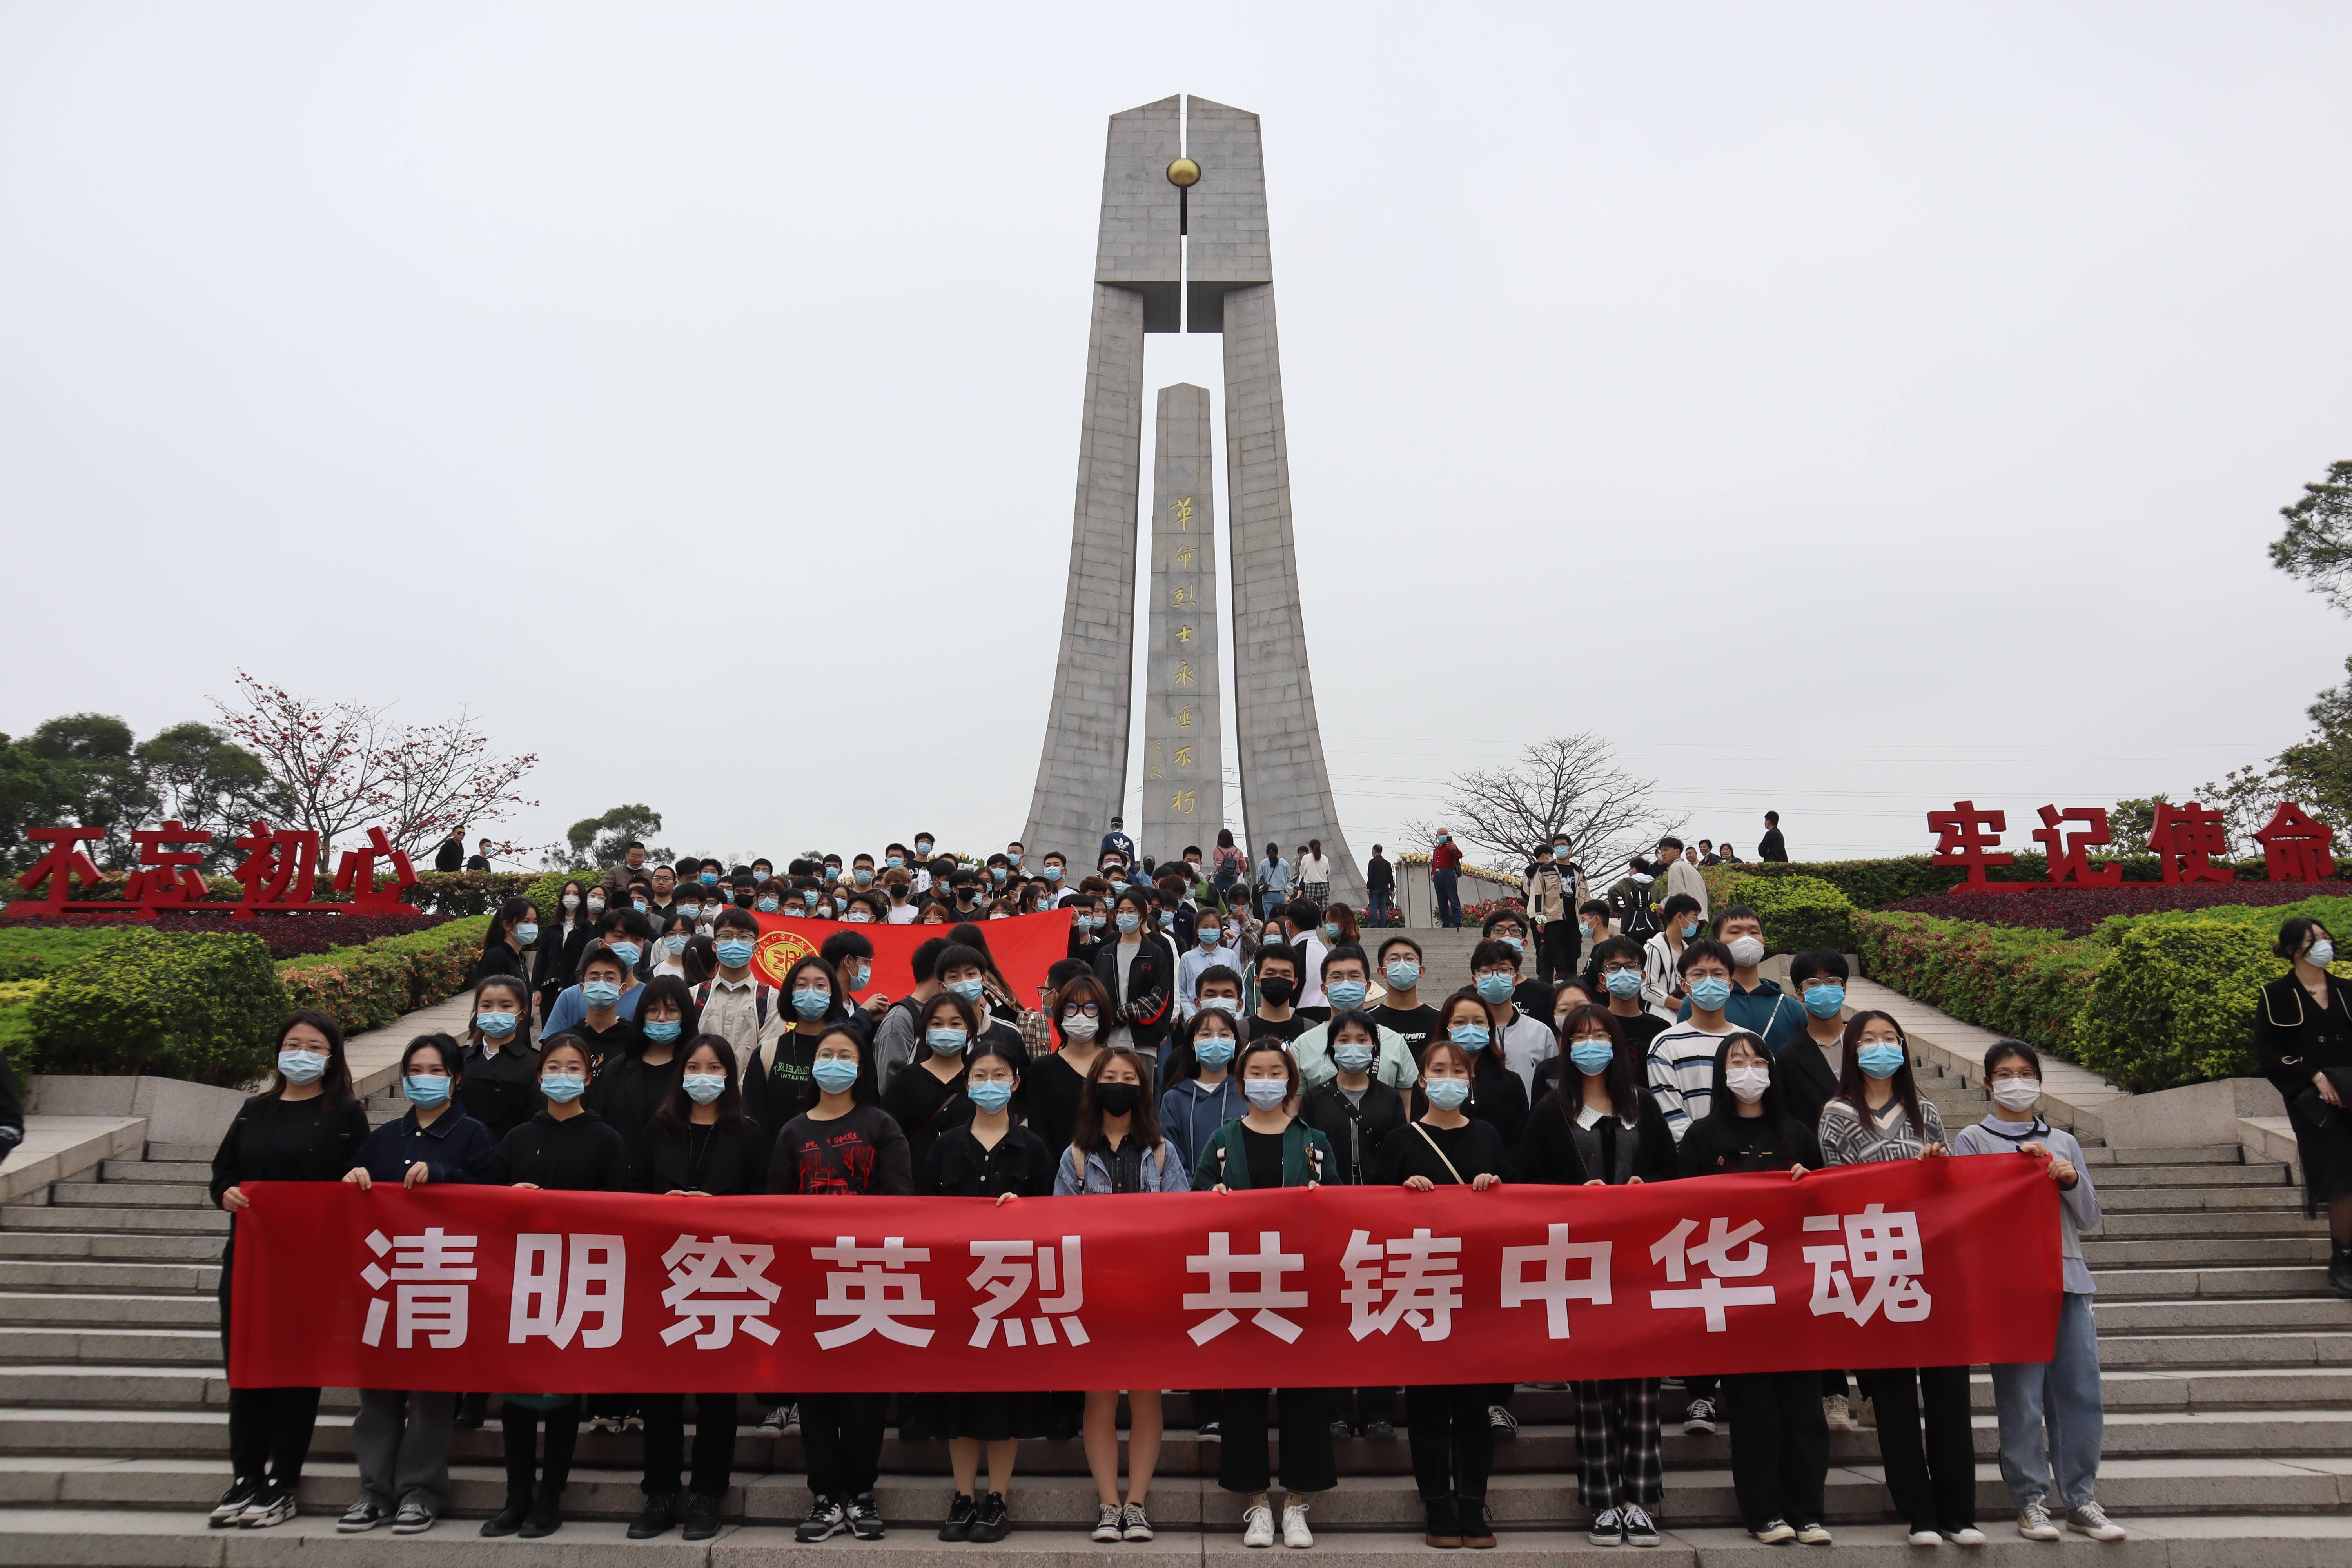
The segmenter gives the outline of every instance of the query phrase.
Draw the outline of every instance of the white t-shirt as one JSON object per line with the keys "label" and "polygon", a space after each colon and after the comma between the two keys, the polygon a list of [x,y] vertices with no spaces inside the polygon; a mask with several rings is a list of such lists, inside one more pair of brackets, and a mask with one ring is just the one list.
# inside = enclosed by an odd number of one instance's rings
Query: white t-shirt
{"label": "white t-shirt", "polygon": [[899,925],[914,923],[919,911],[911,904],[901,904],[891,907],[886,918],[886,923]]}

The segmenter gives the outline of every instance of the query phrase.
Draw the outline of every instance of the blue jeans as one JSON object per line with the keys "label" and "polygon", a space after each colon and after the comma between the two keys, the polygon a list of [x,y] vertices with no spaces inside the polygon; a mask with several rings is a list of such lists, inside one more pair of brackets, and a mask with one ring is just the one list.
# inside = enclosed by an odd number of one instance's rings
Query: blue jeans
{"label": "blue jeans", "polygon": [[1391,895],[1387,889],[1372,889],[1368,893],[1367,912],[1370,923],[1375,926],[1384,925],[1390,913]]}
{"label": "blue jeans", "polygon": [[1999,1419],[2000,1471],[2016,1505],[2036,1499],[2053,1500],[2049,1448],[2056,1449],[2055,1504],[2068,1510],[2091,1502],[2101,1454],[2104,1420],[2095,1326],[2090,1295],[2064,1293],[2053,1360],[2050,1363],[1997,1363],[1990,1367]]}
{"label": "blue jeans", "polygon": [[1438,925],[1449,929],[1457,929],[1461,926],[1462,911],[1458,893],[1458,869],[1434,870],[1433,877]]}

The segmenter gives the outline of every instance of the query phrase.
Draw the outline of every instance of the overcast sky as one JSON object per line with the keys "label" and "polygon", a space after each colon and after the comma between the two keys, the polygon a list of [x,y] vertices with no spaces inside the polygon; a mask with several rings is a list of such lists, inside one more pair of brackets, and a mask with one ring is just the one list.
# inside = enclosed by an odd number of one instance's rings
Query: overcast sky
{"label": "overcast sky", "polygon": [[[1966,795],[2021,813],[2193,786],[2298,738],[2311,696],[2340,677],[2352,626],[2266,564],[2280,508],[2352,449],[2351,6],[1346,6],[108,5],[0,7],[0,504],[12,579],[0,730],[94,709],[148,731],[210,712],[240,668],[316,698],[385,702],[417,722],[472,707],[504,750],[538,752],[533,809],[499,831],[537,843],[622,800],[655,805],[676,849],[740,855],[867,847],[921,827],[983,850],[1020,831],[1045,723],[1066,567],[1106,115],[1181,91],[1263,114],[1303,602],[1342,823],[1360,854],[1433,812],[1444,778],[1550,732],[1597,730],[1700,832],[1748,846],[1774,805],[1798,858],[1921,850],[1925,809]],[[1220,383],[1216,339],[1152,337],[1147,384]]]}

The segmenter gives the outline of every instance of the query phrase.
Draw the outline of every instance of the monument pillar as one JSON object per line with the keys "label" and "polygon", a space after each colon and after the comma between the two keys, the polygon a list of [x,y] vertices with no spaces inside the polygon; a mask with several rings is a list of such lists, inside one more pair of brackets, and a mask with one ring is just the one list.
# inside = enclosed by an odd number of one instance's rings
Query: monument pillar
{"label": "monument pillar", "polygon": [[1141,814],[1137,839],[1139,852],[1160,862],[1175,860],[1188,845],[1199,845],[1205,858],[1224,821],[1218,613],[1215,567],[1213,437],[1209,392],[1196,385],[1180,384],[1160,389],[1156,414],[1154,510],[1151,531]]}

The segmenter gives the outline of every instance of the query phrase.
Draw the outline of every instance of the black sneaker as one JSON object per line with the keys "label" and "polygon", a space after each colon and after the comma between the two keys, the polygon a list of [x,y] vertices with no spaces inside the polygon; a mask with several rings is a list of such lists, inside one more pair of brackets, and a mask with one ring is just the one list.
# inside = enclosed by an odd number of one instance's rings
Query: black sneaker
{"label": "black sneaker", "polygon": [[993,1543],[1004,1540],[1010,1531],[1009,1514],[1002,1494],[991,1491],[980,1503],[975,1516],[971,1523],[969,1539],[975,1543]]}
{"label": "black sneaker", "polygon": [[530,1499],[518,1499],[509,1495],[501,1511],[483,1523],[479,1531],[480,1536],[492,1538],[512,1536],[517,1534],[530,1512]]}
{"label": "black sneaker", "polygon": [[265,1529],[282,1524],[295,1518],[298,1511],[296,1496],[292,1489],[272,1480],[258,1490],[237,1517],[236,1523],[241,1529]]}
{"label": "black sneaker", "polygon": [[351,1505],[337,1522],[336,1529],[339,1533],[355,1533],[368,1531],[392,1518],[389,1512],[363,1497]]}
{"label": "black sneaker", "polygon": [[208,1526],[215,1529],[234,1527],[239,1516],[258,1492],[261,1483],[251,1479],[236,1479],[221,1496],[209,1517]]}
{"label": "black sneaker", "polygon": [[452,1421],[453,1428],[458,1430],[473,1430],[482,1427],[486,1424],[488,1394],[467,1394],[460,1395]]}
{"label": "black sneaker", "polygon": [[665,1534],[677,1523],[677,1501],[673,1494],[649,1496],[641,1513],[627,1528],[627,1538],[631,1540],[647,1540]]}
{"label": "black sneaker", "polygon": [[976,1506],[974,1498],[968,1494],[957,1493],[952,1500],[950,1511],[939,1532],[938,1539],[944,1542],[961,1542],[970,1540]]}
{"label": "black sneaker", "polygon": [[1339,1440],[1350,1440],[1356,1436],[1352,1424],[1345,1420],[1334,1420],[1329,1427],[1332,1438]]}
{"label": "black sneaker", "polygon": [[2332,1248],[2326,1276],[2328,1285],[2341,1296],[2352,1297],[2352,1248]]}
{"label": "black sneaker", "polygon": [[821,1495],[814,1498],[809,1511],[796,1530],[796,1541],[803,1543],[824,1542],[845,1529],[845,1514],[842,1507],[829,1498]]}
{"label": "black sneaker", "polygon": [[697,1494],[689,1494],[682,1538],[689,1541],[707,1540],[716,1536],[721,1519],[722,1501],[721,1498]]}
{"label": "black sneaker", "polygon": [[885,1527],[873,1493],[862,1493],[852,1500],[846,1510],[848,1527],[853,1535],[858,1540],[881,1540],[885,1535]]}
{"label": "black sneaker", "polygon": [[1492,1440],[1499,1441],[1515,1439],[1518,1433],[1518,1424],[1510,1412],[1499,1405],[1488,1406],[1488,1421]]}
{"label": "black sneaker", "polygon": [[1369,1439],[1384,1440],[1394,1437],[1394,1429],[1392,1424],[1384,1420],[1374,1420],[1368,1423],[1362,1435]]}
{"label": "black sneaker", "polygon": [[1200,1423],[1197,1427],[1197,1436],[1203,1438],[1219,1436],[1221,1432],[1221,1422],[1214,1418]]}

